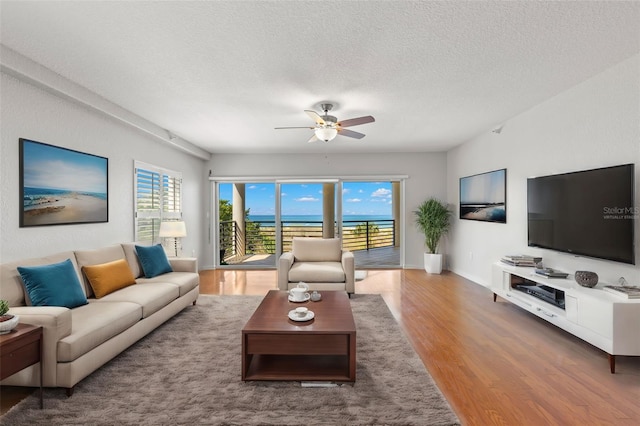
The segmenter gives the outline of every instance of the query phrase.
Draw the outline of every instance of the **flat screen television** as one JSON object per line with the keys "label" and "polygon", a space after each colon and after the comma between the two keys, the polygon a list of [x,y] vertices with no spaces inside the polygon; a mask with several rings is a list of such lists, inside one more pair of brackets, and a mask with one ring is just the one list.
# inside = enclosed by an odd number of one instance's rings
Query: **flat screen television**
{"label": "flat screen television", "polygon": [[527,182],[528,242],[529,246],[555,250],[580,255],[631,264],[635,264],[634,237],[634,222],[639,210],[634,203],[634,164],[626,164],[617,166],[531,178]]}

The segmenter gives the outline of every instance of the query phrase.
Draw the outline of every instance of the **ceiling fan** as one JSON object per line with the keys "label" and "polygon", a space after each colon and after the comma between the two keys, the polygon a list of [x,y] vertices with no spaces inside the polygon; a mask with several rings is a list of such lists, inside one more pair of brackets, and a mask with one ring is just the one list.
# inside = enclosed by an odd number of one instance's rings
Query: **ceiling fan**
{"label": "ceiling fan", "polygon": [[328,103],[324,103],[320,105],[324,113],[322,116],[312,110],[304,110],[311,119],[315,121],[315,126],[291,127],[277,127],[274,129],[293,129],[306,128],[314,130],[314,134],[307,142],[314,142],[320,140],[327,142],[335,138],[338,134],[344,136],[359,139],[363,138],[365,134],[346,129],[344,128],[358,125],[370,123],[375,121],[374,117],[370,116],[366,116],[344,120],[338,122],[335,116],[328,115],[328,112],[333,108],[333,104]]}

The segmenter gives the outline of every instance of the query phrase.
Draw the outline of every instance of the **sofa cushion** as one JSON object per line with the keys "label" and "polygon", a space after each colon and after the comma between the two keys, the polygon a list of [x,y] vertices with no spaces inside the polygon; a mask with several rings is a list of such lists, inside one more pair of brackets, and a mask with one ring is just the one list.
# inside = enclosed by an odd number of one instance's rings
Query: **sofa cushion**
{"label": "sofa cushion", "polygon": [[162,246],[158,244],[158,245],[148,247],[135,245],[136,251],[146,278],[152,278],[165,273],[171,272],[173,271]]}
{"label": "sofa cushion", "polygon": [[88,265],[81,268],[88,279],[96,298],[100,298],[115,291],[136,283],[133,275],[126,260],[120,259],[115,261],[97,265]]}
{"label": "sofa cushion", "polygon": [[125,257],[129,265],[129,267],[134,277],[137,278],[141,277],[143,273],[142,268],[135,249],[136,243],[123,243],[122,245],[125,255]]}
{"label": "sofa cushion", "polygon": [[178,287],[180,296],[185,295],[199,285],[199,276],[197,273],[189,272],[171,272],[152,278],[139,278],[135,281],[142,284],[145,283],[166,283],[174,285]]}
{"label": "sofa cushion", "polygon": [[17,267],[23,281],[31,302],[32,306],[55,306],[73,308],[87,304],[87,299],[82,289],[78,276],[70,259],[68,259],[62,262],[46,265],[25,267],[21,266]]}
{"label": "sofa cushion", "polygon": [[337,238],[326,239],[309,237],[294,237],[292,243],[292,254],[293,252],[295,262],[311,262],[334,261],[340,261],[342,252],[341,247],[341,240]]}
{"label": "sofa cushion", "polygon": [[[75,257],[81,270],[83,266],[102,264],[121,259],[125,259],[124,251],[121,245],[113,245],[97,249],[87,250],[79,250],[75,251]],[[93,295],[93,290],[87,278],[83,275],[82,277],[85,288],[85,292],[89,298]]]}
{"label": "sofa cushion", "polygon": [[146,318],[158,311],[179,297],[179,288],[175,285],[164,283],[154,283],[152,284],[138,284],[126,287],[96,300],[96,302],[131,302],[142,306],[142,317]]}
{"label": "sofa cushion", "polygon": [[291,282],[297,282],[301,281],[308,282],[346,282],[346,277],[344,271],[340,262],[294,262],[294,263],[289,271],[289,276],[288,280]]}
{"label": "sofa cushion", "polygon": [[88,304],[71,310],[72,320],[72,327],[71,334],[59,341],[57,347],[58,362],[68,362],[72,361],[134,325],[142,318],[142,307],[135,303],[127,302],[109,303],[97,302],[93,300]]}

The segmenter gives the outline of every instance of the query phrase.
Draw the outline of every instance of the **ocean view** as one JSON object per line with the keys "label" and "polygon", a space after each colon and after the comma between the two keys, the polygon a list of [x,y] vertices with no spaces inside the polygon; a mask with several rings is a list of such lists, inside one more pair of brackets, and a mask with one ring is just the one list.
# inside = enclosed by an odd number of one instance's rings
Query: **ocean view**
{"label": "ocean view", "polygon": [[[282,215],[281,220],[285,225],[290,223],[299,226],[317,225],[322,222],[322,215]],[[343,215],[343,222],[347,226],[357,224],[352,222],[379,221],[388,220],[392,220],[392,217],[387,215]],[[275,215],[249,215],[249,220],[256,222],[260,222],[263,226],[275,226]]]}
{"label": "ocean view", "polygon": [[49,204],[58,200],[54,200],[55,197],[67,197],[80,195],[94,197],[101,200],[107,200],[107,193],[100,193],[81,191],[77,191],[56,189],[44,188],[24,187],[23,194],[23,206],[25,210],[39,208],[40,205],[45,204]]}
{"label": "ocean view", "polygon": [[93,222],[108,222],[108,207],[107,194],[103,193],[30,187],[25,186],[23,196],[23,214],[22,223],[26,226],[72,223]]}

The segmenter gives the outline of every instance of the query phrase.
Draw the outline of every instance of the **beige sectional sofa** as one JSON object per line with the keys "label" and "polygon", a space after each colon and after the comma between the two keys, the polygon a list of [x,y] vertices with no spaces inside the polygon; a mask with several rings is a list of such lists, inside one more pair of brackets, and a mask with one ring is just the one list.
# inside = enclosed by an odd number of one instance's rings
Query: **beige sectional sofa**
{"label": "beige sectional sofa", "polygon": [[[0,265],[0,298],[8,300],[11,308],[9,313],[20,316],[20,322],[44,326],[43,365],[43,385],[47,387],[64,387],[70,396],[76,384],[137,341],[189,305],[195,304],[199,293],[199,278],[196,258],[168,258],[173,271],[151,278],[145,278],[133,243],[126,243],[93,250],[82,250],[65,252],[43,257],[11,262]],[[89,303],[71,309],[51,306],[30,306],[28,295],[17,267],[45,265],[64,261],[70,259]],[[82,271],[82,267],[116,261],[124,258],[136,282],[97,299],[92,288]],[[1,381],[1,385],[28,386],[40,386],[39,368],[37,364]]]}

